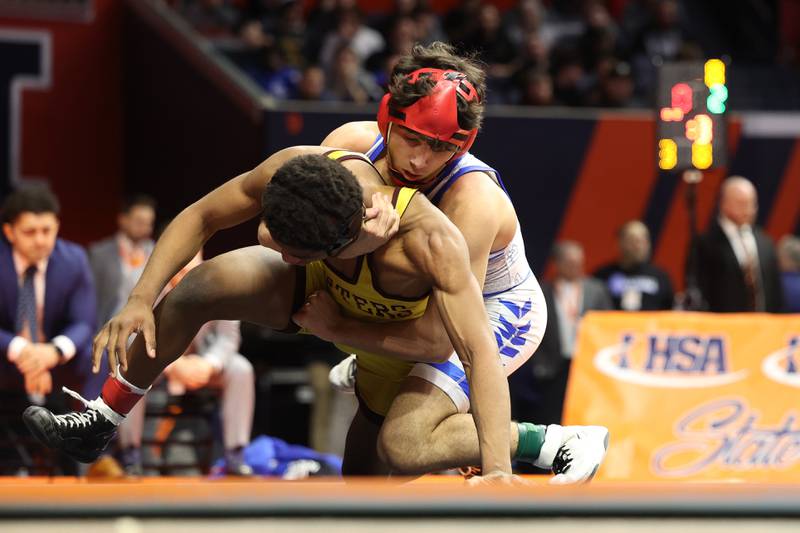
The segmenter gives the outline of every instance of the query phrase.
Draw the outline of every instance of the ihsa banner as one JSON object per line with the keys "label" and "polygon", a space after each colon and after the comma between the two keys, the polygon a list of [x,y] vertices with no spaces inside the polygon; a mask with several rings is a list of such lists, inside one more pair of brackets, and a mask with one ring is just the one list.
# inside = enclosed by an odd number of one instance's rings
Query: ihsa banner
{"label": "ihsa banner", "polygon": [[565,424],[607,425],[612,433],[606,462],[597,477],[608,480],[662,480],[800,482],[800,315],[673,313],[614,313],[588,313],[581,323],[576,355],[572,366],[565,409]]}

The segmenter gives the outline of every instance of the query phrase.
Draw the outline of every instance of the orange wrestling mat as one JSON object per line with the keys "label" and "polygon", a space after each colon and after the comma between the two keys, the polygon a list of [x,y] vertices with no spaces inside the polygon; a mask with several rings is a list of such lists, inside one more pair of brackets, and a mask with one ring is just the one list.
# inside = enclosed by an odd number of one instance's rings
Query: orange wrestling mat
{"label": "orange wrestling mat", "polygon": [[632,484],[600,482],[578,487],[549,486],[542,477],[529,477],[530,487],[467,487],[461,478],[452,476],[428,476],[411,482],[392,481],[321,479],[298,481],[208,479],[204,478],[148,478],[119,481],[90,481],[74,478],[0,478],[0,518],[29,517],[103,517],[124,515],[146,517],[160,516],[231,517],[277,516],[292,517],[327,516],[368,517],[401,516],[680,516],[743,516],[800,517],[800,485],[718,484]]}

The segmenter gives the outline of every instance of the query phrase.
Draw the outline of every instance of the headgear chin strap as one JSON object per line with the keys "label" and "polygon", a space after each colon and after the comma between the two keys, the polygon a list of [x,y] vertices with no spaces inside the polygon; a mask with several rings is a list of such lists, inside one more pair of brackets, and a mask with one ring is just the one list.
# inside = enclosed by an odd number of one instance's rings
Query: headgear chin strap
{"label": "headgear chin strap", "polygon": [[466,79],[466,75],[458,71],[429,68],[423,68],[408,74],[405,80],[414,85],[421,77],[428,77],[436,83],[429,95],[419,98],[415,103],[403,108],[393,108],[389,105],[391,93],[384,95],[380,105],[377,121],[381,133],[386,140],[390,123],[400,125],[427,137],[452,144],[460,148],[454,157],[459,157],[468,151],[472,145],[478,132],[477,128],[470,130],[459,128],[457,100],[459,94],[467,102],[478,101],[478,94],[473,85]]}

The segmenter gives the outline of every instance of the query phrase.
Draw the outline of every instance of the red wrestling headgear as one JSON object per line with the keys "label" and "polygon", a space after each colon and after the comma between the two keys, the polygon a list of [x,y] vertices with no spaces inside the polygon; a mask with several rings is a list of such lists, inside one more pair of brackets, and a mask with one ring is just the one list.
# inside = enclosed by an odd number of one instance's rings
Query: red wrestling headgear
{"label": "red wrestling headgear", "polygon": [[422,77],[428,77],[436,83],[431,93],[418,99],[415,103],[403,108],[390,109],[389,102],[392,94],[386,93],[381,102],[377,119],[380,132],[386,140],[390,123],[398,124],[422,135],[441,141],[450,143],[460,148],[454,157],[459,157],[468,151],[472,145],[478,132],[477,128],[470,130],[461,129],[458,122],[457,94],[466,101],[471,102],[478,99],[478,93],[472,84],[466,79],[466,75],[458,71],[429,68],[423,68],[408,74],[405,79],[412,84]]}

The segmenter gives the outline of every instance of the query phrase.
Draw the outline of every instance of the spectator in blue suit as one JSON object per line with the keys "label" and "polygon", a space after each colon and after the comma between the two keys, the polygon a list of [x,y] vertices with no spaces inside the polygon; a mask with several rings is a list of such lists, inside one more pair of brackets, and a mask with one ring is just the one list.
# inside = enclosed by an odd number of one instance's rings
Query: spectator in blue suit
{"label": "spectator in blue suit", "polygon": [[58,238],[59,222],[59,203],[53,193],[44,185],[29,185],[19,189],[6,198],[1,209],[3,237],[0,241],[0,388],[5,392],[25,394],[35,403],[42,403],[47,399],[61,400],[61,385],[81,390],[91,368],[91,345],[95,322],[95,293],[87,255],[81,246]]}

